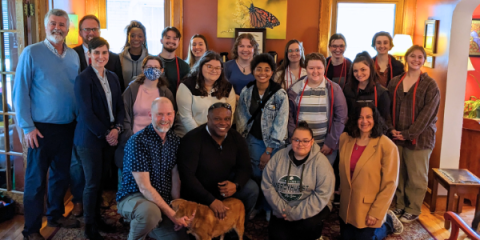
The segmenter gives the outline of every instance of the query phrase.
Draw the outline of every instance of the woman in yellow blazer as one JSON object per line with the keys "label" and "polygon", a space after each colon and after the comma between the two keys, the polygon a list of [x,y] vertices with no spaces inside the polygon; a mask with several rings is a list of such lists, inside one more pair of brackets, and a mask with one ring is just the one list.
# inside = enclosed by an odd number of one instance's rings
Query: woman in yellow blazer
{"label": "woman in yellow blazer", "polygon": [[341,234],[343,239],[383,239],[390,234],[400,234],[403,230],[403,225],[389,208],[398,183],[399,161],[399,155],[396,145],[387,137],[383,134],[386,130],[386,126],[378,111],[371,102],[357,103],[347,124],[347,131],[340,136],[340,159],[339,168],[341,192],[340,202]]}

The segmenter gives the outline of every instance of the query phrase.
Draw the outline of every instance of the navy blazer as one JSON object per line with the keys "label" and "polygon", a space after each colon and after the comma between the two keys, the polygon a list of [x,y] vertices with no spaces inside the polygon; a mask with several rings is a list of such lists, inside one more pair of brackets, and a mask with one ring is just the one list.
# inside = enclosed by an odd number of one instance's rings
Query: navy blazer
{"label": "navy blazer", "polygon": [[74,138],[74,144],[77,146],[92,148],[102,148],[108,146],[106,139],[107,130],[110,130],[112,125],[123,124],[125,113],[123,100],[118,78],[115,73],[107,70],[106,73],[112,96],[112,111],[115,119],[113,124],[110,119],[106,95],[101,83],[92,67],[90,66],[78,75],[75,81],[74,91],[79,111]]}
{"label": "navy blazer", "polygon": [[[109,51],[109,60],[105,66],[106,69],[114,72],[121,81],[120,80],[120,85],[122,93],[127,88],[124,85],[122,68],[119,56],[113,52]],[[80,45],[74,48],[73,48],[77,53],[79,57],[80,61],[80,72],[84,71],[88,66],[85,56],[85,53],[82,45]]]}

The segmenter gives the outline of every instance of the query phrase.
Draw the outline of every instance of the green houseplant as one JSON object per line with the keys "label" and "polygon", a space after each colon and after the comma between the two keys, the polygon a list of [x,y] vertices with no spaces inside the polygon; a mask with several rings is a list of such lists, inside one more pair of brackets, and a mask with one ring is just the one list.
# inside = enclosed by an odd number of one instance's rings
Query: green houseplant
{"label": "green houseplant", "polygon": [[464,117],[469,118],[480,118],[480,99],[474,96],[471,96],[468,101],[467,99],[464,104]]}

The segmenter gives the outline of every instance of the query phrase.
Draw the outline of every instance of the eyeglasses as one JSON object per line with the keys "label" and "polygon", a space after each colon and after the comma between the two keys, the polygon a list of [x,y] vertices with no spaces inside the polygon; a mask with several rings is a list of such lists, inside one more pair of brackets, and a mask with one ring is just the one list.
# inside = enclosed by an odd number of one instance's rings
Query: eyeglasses
{"label": "eyeglasses", "polygon": [[296,139],[292,139],[292,143],[294,143],[298,144],[303,143],[305,145],[309,143],[313,138],[312,138],[308,140],[302,140],[298,139],[294,138]]}
{"label": "eyeglasses", "polygon": [[330,47],[334,49],[340,48],[341,49],[345,48],[345,45],[331,45]]}
{"label": "eyeglasses", "polygon": [[217,102],[217,103],[212,104],[208,109],[209,112],[214,109],[219,108],[225,108],[231,111],[232,109],[230,104],[228,103]]}
{"label": "eyeglasses", "polygon": [[206,68],[207,66],[208,71],[212,72],[216,71],[214,72],[220,72],[222,69],[222,67],[213,67],[213,66],[209,64],[205,64]]}
{"label": "eyeglasses", "polygon": [[83,31],[88,33],[89,32],[99,32],[100,29],[98,28],[84,28],[82,29]]}
{"label": "eyeglasses", "polygon": [[288,53],[294,53],[292,52],[299,53],[300,51],[300,49],[288,49]]}

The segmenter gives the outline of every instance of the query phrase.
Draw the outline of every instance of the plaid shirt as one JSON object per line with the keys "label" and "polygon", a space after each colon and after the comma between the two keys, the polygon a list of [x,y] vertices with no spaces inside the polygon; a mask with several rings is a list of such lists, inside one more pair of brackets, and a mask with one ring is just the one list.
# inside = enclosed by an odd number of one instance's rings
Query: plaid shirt
{"label": "plaid shirt", "polygon": [[[395,120],[396,126],[393,127],[392,119],[388,121],[389,132],[394,129],[401,132],[406,141],[395,140],[395,144],[414,150],[433,149],[435,144],[435,137],[437,116],[440,100],[440,91],[435,81],[426,73],[422,73],[420,81],[417,89],[415,103],[415,111],[414,122],[412,123],[413,96],[415,85],[414,83],[405,96],[402,84],[399,84],[396,95],[396,105],[392,111],[395,111]],[[389,95],[392,100],[392,107],[395,88],[403,76],[403,74],[393,78],[390,82],[388,86]],[[416,138],[416,144],[411,143]]]}

